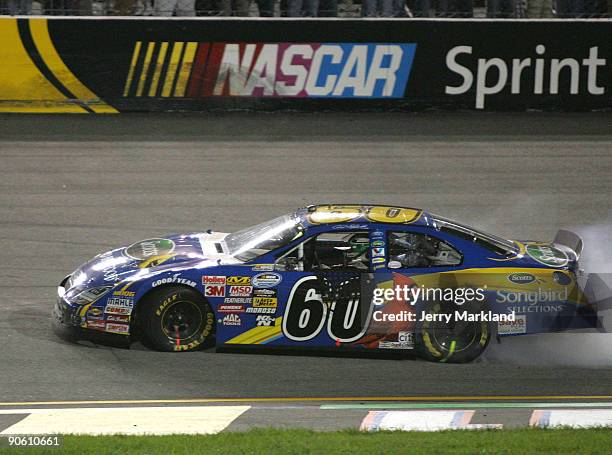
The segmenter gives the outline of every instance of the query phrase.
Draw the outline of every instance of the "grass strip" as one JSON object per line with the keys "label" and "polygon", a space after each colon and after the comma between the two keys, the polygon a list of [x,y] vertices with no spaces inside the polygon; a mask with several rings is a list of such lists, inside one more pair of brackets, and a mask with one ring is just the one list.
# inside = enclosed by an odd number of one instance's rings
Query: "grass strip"
{"label": "grass strip", "polygon": [[1,449],[1,453],[20,454],[121,454],[125,453],[154,455],[189,454],[223,455],[232,454],[258,455],[283,454],[361,455],[423,453],[450,454],[535,454],[550,453],[599,454],[609,453],[612,449],[612,428],[576,429],[567,428],[555,429],[524,428],[501,430],[452,430],[437,432],[363,432],[352,430],[323,432],[295,429],[255,429],[245,432],[225,432],[214,435],[125,436],[65,436],[62,447],[57,449],[37,448]]}

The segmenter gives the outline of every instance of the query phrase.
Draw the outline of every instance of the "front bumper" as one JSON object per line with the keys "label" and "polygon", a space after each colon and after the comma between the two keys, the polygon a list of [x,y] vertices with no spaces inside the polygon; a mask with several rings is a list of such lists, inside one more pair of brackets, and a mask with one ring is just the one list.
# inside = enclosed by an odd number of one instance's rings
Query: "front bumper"
{"label": "front bumper", "polygon": [[78,306],[72,306],[67,303],[63,297],[66,291],[67,285],[71,277],[67,276],[62,280],[57,289],[58,296],[52,311],[52,323],[54,332],[62,338],[74,341],[78,336],[81,331],[80,326],[81,319],[78,313],[80,309]]}
{"label": "front bumper", "polygon": [[52,327],[57,336],[67,341],[74,342],[84,340],[107,345],[124,348],[129,348],[131,338],[125,335],[102,332],[85,328],[82,327],[83,318],[80,314],[82,307],[78,305],[72,305],[68,303],[64,297],[65,292],[70,286],[70,276],[66,276],[59,284],[57,290],[57,299],[52,311]]}

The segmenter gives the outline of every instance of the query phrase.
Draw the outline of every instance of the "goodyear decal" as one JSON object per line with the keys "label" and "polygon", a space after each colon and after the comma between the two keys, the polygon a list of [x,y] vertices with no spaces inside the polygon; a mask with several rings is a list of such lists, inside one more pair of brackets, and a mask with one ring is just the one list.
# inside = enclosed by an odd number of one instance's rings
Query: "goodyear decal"
{"label": "goodyear decal", "polygon": [[134,45],[130,68],[127,72],[123,97],[181,97],[196,98],[220,96],[330,98],[402,98],[407,86],[417,44],[385,43],[211,43],[185,42],[148,42],[138,41]]}
{"label": "goodyear decal", "polygon": [[82,83],[66,65],[58,53],[49,33],[47,19],[24,19],[0,18],[0,59],[3,63],[0,69],[0,112],[67,113],[117,113],[117,110],[107,104]]}

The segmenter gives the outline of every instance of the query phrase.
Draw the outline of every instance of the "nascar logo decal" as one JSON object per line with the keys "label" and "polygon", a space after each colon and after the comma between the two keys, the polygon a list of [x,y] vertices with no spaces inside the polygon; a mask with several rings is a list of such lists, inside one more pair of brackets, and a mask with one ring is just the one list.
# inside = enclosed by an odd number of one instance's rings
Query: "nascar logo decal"
{"label": "nascar logo decal", "polygon": [[216,96],[341,98],[402,98],[407,86],[416,48],[415,43],[240,43],[152,42],[144,43],[139,41],[135,45],[123,92],[124,97],[179,97],[198,98]]}

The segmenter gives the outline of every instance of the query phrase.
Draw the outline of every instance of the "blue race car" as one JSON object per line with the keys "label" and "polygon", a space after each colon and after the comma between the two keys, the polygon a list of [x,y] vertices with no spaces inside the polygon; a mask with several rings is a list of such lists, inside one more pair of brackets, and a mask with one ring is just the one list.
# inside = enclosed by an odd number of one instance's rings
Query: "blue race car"
{"label": "blue race car", "polygon": [[231,234],[211,231],[149,239],[97,255],[61,281],[53,314],[54,325],[58,334],[78,337],[93,333],[113,334],[127,341],[139,339],[148,347],[163,351],[190,351],[213,345],[219,348],[252,347],[411,352],[431,361],[468,362],[480,356],[493,336],[506,336],[593,326],[597,318],[595,305],[589,304],[577,283],[578,261],[582,248],[581,238],[568,231],[559,231],[554,242],[505,240],[418,209],[367,205],[313,205]]}

